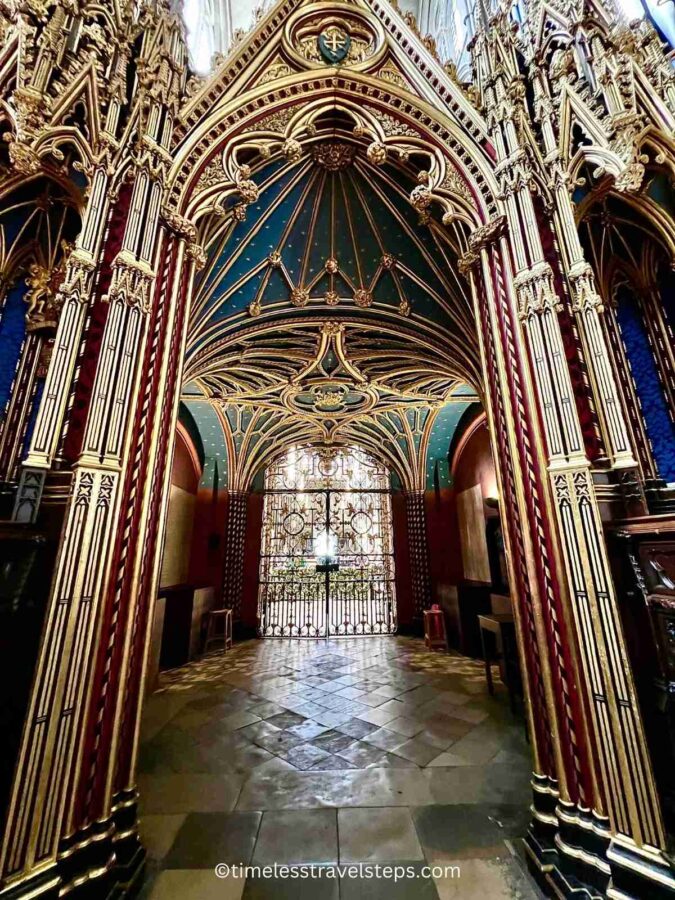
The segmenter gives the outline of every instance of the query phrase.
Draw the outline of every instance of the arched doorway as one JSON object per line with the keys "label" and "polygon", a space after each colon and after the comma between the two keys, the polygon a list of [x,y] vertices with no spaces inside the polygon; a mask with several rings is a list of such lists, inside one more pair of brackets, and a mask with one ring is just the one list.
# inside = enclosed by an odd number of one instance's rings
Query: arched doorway
{"label": "arched doorway", "polygon": [[[139,115],[142,151],[127,158],[130,179],[113,199],[116,217],[107,222],[108,173],[101,169],[88,203],[102,257],[74,259],[67,314],[60,318],[58,346],[62,351],[37,414],[50,439],[30,452],[20,488],[28,520],[37,513],[47,473],[59,461],[59,440],[72,396],[87,396],[74,430],[77,440],[40,658],[14,776],[3,856],[10,881],[21,882],[50,872],[66,891],[137,855],[135,778],[141,702],[173,433],[180,400],[203,403],[233,422],[228,449],[228,591],[241,595],[247,496],[254,478],[289,440],[311,442],[341,435],[394,457],[404,484],[417,618],[431,601],[424,547],[424,460],[425,413],[473,388],[481,394],[490,422],[525,676],[533,754],[533,812],[528,847],[541,879],[574,877],[627,895],[642,876],[669,885],[663,826],[621,632],[588,442],[578,398],[593,392],[572,380],[560,315],[572,297],[588,320],[589,335],[598,339],[597,305],[585,267],[572,265],[556,243],[544,241],[534,194],[550,180],[542,160],[550,161],[559,214],[569,217],[568,176],[557,152],[529,153],[523,147],[554,130],[517,127],[529,118],[517,38],[501,13],[476,40],[477,80],[470,93],[450,79],[392,6],[357,2],[344,13],[353,51],[340,67],[315,56],[324,5],[289,1],[268,12],[245,43],[205,83],[186,86],[179,22],[163,22],[143,44]],[[324,359],[314,350],[337,317],[354,332],[341,385],[347,389],[339,418],[319,414],[318,396],[298,390]],[[294,209],[295,237],[322,232],[319,261],[291,239],[282,215],[272,236],[264,218],[271,209]],[[86,317],[80,291],[89,299],[93,282],[105,292],[106,318],[90,324],[81,367],[78,363]],[[395,221],[404,246],[379,241],[390,229],[372,228],[367,214],[378,205]],[[613,383],[598,392],[608,357],[599,338],[592,390],[614,401]],[[372,237],[364,255],[343,211],[356,209]],[[618,422],[611,456],[615,462],[633,462]],[[629,166],[616,158],[612,173],[626,183]],[[38,151],[15,141],[26,165]],[[325,227],[333,195],[339,199],[337,216]],[[558,239],[568,223],[564,217],[552,223]],[[96,842],[98,857],[91,865],[87,849]],[[355,393],[358,416],[345,402]]]}
{"label": "arched doorway", "polygon": [[292,448],[266,469],[260,571],[259,632],[262,637],[316,637],[393,634],[396,629],[393,538],[389,471],[372,456],[356,446]]}

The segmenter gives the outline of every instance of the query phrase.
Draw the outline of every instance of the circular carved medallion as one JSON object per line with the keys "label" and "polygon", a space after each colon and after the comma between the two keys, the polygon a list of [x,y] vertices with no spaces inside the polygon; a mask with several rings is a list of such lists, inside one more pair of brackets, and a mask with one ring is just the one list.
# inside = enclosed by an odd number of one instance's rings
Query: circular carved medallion
{"label": "circular carved medallion", "polygon": [[344,65],[353,68],[372,67],[386,51],[386,43],[383,29],[376,17],[368,11],[351,9],[349,4],[337,2],[329,12],[319,10],[313,5],[297,10],[288,20],[284,30],[284,39],[287,51],[302,65],[313,67]]}
{"label": "circular carved medallion", "polygon": [[320,474],[325,478],[333,476],[337,470],[337,461],[333,455],[323,454],[318,463],[318,469]]}

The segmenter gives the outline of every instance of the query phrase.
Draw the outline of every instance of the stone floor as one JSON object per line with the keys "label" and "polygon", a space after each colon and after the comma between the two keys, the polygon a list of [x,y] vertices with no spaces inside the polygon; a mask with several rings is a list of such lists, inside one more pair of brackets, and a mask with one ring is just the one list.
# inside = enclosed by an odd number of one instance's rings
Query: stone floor
{"label": "stone floor", "polygon": [[[147,701],[139,760],[142,832],[150,859],[143,900],[259,900],[291,898],[358,900],[418,898],[425,900],[497,900],[540,896],[524,871],[516,840],[527,824],[529,760],[521,719],[512,717],[503,690],[488,696],[481,662],[427,651],[421,640],[396,636],[324,641],[248,641],[163,676],[160,689]],[[213,872],[217,862],[261,865],[316,863],[322,876],[307,880],[263,878],[262,874],[218,879]],[[332,877],[332,866],[356,863],[411,866],[409,878]],[[459,866],[446,872],[423,873],[425,865]]]}

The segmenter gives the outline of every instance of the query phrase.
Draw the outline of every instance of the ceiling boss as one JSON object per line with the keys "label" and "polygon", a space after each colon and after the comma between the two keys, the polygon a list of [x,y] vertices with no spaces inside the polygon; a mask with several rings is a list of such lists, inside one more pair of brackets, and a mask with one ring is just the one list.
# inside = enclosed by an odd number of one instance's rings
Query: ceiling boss
{"label": "ceiling boss", "polygon": [[321,31],[318,37],[318,45],[319,51],[324,59],[328,62],[334,65],[338,64],[344,60],[348,55],[351,44],[351,39],[349,34],[345,28],[339,25],[331,25]]}

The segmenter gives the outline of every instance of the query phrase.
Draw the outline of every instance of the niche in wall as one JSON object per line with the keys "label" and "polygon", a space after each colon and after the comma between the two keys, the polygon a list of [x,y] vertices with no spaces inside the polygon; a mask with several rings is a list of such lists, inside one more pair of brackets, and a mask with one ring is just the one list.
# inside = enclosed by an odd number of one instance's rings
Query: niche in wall
{"label": "niche in wall", "polygon": [[465,580],[491,583],[490,563],[486,535],[486,528],[483,495],[480,483],[461,491],[457,495],[457,504],[462,560]]}

